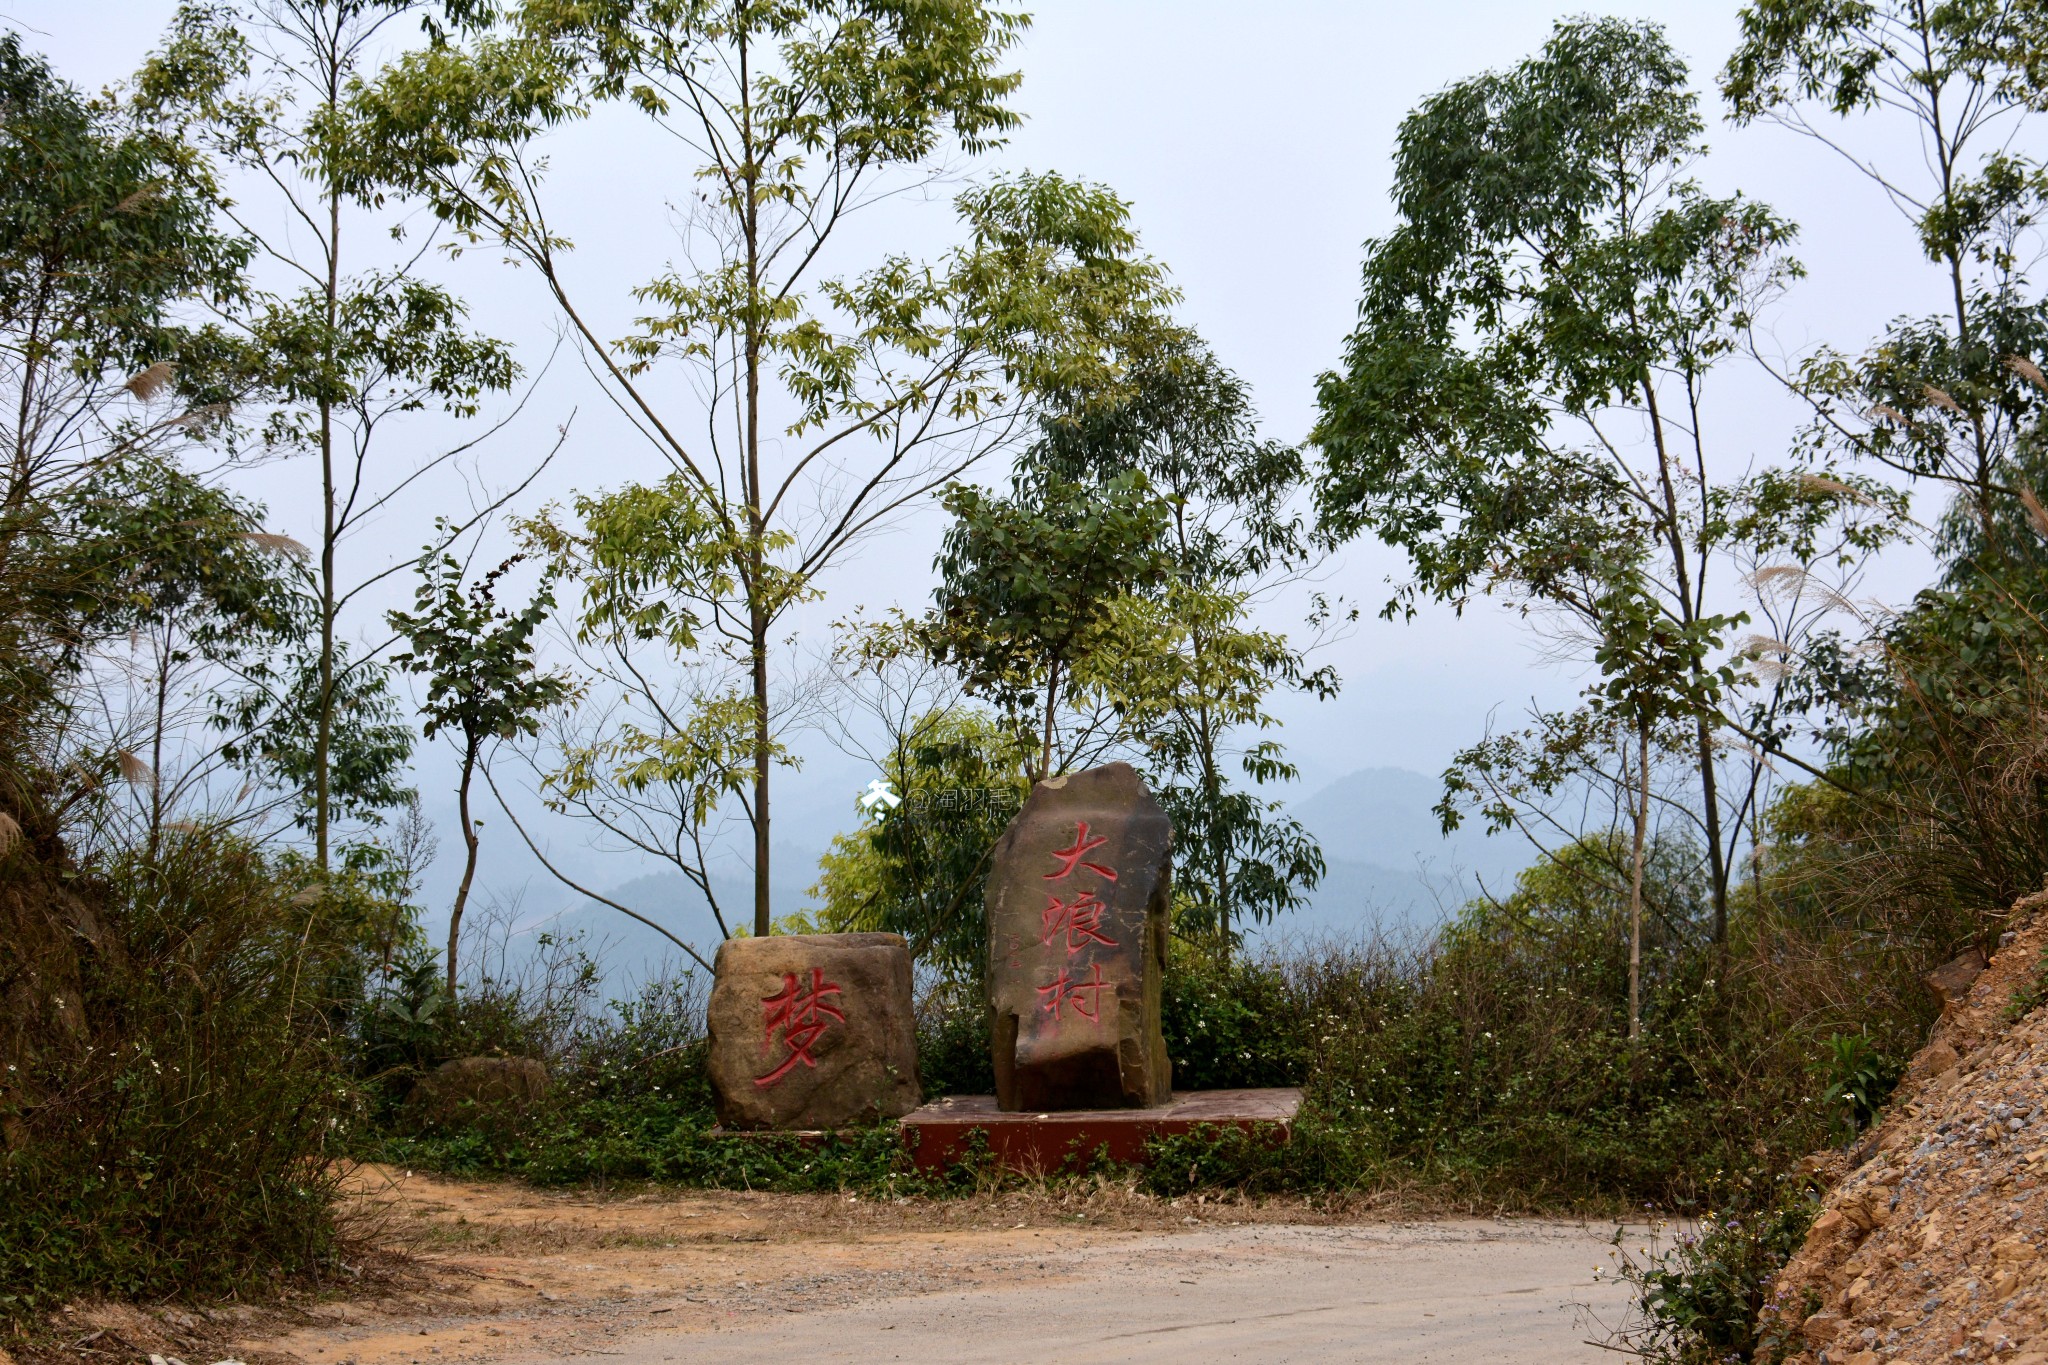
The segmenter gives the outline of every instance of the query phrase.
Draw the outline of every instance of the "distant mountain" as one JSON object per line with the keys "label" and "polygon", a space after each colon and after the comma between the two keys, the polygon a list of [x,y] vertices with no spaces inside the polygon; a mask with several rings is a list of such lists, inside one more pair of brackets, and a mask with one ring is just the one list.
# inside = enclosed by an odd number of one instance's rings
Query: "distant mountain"
{"label": "distant mountain", "polygon": [[[1471,824],[1445,839],[1431,809],[1441,792],[1437,780],[1402,768],[1360,769],[1331,783],[1289,808],[1322,845],[1328,871],[1305,908],[1253,933],[1265,937],[1330,934],[1344,937],[1431,927],[1478,892],[1481,878],[1489,889],[1504,889],[1527,859],[1511,838],[1489,838]],[[581,935],[583,948],[598,960],[616,990],[669,964],[687,967],[688,959],[661,934],[598,902],[586,900],[527,927],[513,952],[530,951],[534,935],[544,931],[556,936]],[[832,834],[855,824],[852,795],[835,793],[803,803],[790,802],[777,819],[777,863],[772,909],[777,918],[805,907],[819,856]],[[637,876],[605,894],[668,928],[709,960],[720,938],[704,896],[681,875],[669,872]],[[730,926],[751,923],[752,886],[742,867],[713,879],[713,890]]]}
{"label": "distant mountain", "polygon": [[1447,839],[1432,808],[1442,794],[1439,781],[1407,769],[1377,768],[1356,771],[1325,786],[1289,809],[1321,844],[1328,870],[1321,884],[1310,894],[1308,907],[1273,927],[1278,932],[1357,934],[1378,927],[1392,929],[1433,925],[1479,891],[1481,880],[1490,890],[1505,887],[1528,859],[1514,839],[1488,837],[1470,822]]}
{"label": "distant mountain", "polygon": [[778,881],[786,867],[793,882],[801,881],[798,890],[810,886],[817,861],[829,847],[834,836],[855,829],[860,822],[857,800],[868,781],[879,775],[875,769],[833,755],[805,765],[800,783],[784,777],[773,811],[772,828],[778,861]]}
{"label": "distant mountain", "polygon": [[[580,947],[595,960],[615,991],[625,983],[650,978],[665,967],[683,969],[695,964],[664,935],[608,905],[589,899],[524,927],[511,947],[514,959],[534,951],[541,932],[559,939],[580,937]],[[606,896],[660,924],[710,962],[721,938],[705,895],[678,872],[642,875],[605,892]],[[815,879],[815,860],[781,851],[771,901],[771,912],[778,917],[804,907],[805,892]],[[753,885],[745,875],[713,876],[712,889],[729,927],[752,926]]]}
{"label": "distant mountain", "polygon": [[1337,780],[1290,807],[1290,812],[1321,842],[1326,856],[1390,868],[1419,869],[1441,876],[1463,873],[1484,877],[1490,885],[1520,869],[1528,861],[1525,848],[1511,837],[1488,837],[1479,823],[1470,819],[1450,837],[1444,836],[1433,808],[1442,796],[1441,780],[1402,768],[1361,769]]}
{"label": "distant mountain", "polygon": [[1253,938],[1276,938],[1333,936],[1341,939],[1368,938],[1379,932],[1395,935],[1436,924],[1442,917],[1438,897],[1417,873],[1326,856],[1326,873],[1317,887],[1309,893],[1307,905],[1266,925],[1250,928]]}

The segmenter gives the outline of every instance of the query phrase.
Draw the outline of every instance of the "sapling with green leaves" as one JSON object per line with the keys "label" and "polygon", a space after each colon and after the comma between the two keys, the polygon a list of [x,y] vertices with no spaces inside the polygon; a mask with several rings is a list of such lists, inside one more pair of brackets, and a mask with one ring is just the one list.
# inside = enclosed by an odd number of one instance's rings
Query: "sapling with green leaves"
{"label": "sapling with green leaves", "polygon": [[[837,837],[820,861],[819,878],[810,893],[819,905],[812,921],[827,931],[881,930],[905,934],[919,960],[957,979],[974,979],[986,965],[987,927],[982,898],[997,842],[1027,795],[1024,776],[1033,750],[1029,738],[981,707],[941,704],[897,717],[876,760],[899,805],[865,810],[861,826]],[[877,673],[891,666],[868,652],[866,667]],[[896,662],[913,663],[907,646]]]}
{"label": "sapling with green leaves", "polygon": [[[52,783],[7,782],[16,812],[70,821],[106,806],[117,769],[138,796],[152,851],[172,819],[258,822],[302,795],[295,737],[306,732],[302,663],[318,630],[300,544],[264,529],[259,508],[219,486],[208,470],[231,433],[231,406],[252,384],[239,347],[209,315],[240,317],[253,305],[249,241],[218,217],[219,168],[135,91],[80,96],[9,36],[0,41],[0,386],[6,473],[0,483],[0,655],[0,744],[17,776],[48,766]],[[390,798],[391,719],[358,691],[346,694],[329,735],[344,774],[332,794],[346,808]]]}
{"label": "sapling with green leaves", "polygon": [[[1121,608],[1128,637],[1150,642],[1122,654],[1125,665],[1110,690],[1175,828],[1175,883],[1178,923],[1213,935],[1227,953],[1236,922],[1263,921],[1298,904],[1323,873],[1322,853],[1303,827],[1255,791],[1234,787],[1232,768],[1257,786],[1295,779],[1296,769],[1268,733],[1276,724],[1266,705],[1274,691],[1291,688],[1325,700],[1337,690],[1335,671],[1310,664],[1307,650],[1280,631],[1254,627],[1253,613],[1312,575],[1320,557],[1297,505],[1307,477],[1301,449],[1260,437],[1249,391],[1194,334],[1182,332],[1137,358],[1124,393],[1047,422],[1022,464],[1052,477],[1104,480],[1126,470],[1141,470],[1170,509],[1164,544],[1173,568],[1162,591],[1126,599]],[[1309,628],[1318,635],[1346,617],[1342,604],[1308,591]]]}
{"label": "sapling with green leaves", "polygon": [[[1283,686],[1326,697],[1336,686],[1327,672],[1307,666],[1299,649],[1285,634],[1253,625],[1254,594],[1245,589],[1183,576],[1178,566],[1158,591],[1127,595],[1117,603],[1114,637],[1126,643],[1090,669],[1096,690],[1108,697],[1174,826],[1176,924],[1183,933],[1208,935],[1227,957],[1244,926],[1299,907],[1326,869],[1315,837],[1255,788],[1294,779],[1297,770],[1277,740],[1251,737],[1278,725],[1267,708],[1270,695]],[[1253,786],[1236,786],[1225,766],[1234,766]]]}
{"label": "sapling with green leaves", "polygon": [[[71,545],[68,556],[76,588],[96,598],[97,629],[126,634],[125,650],[116,645],[102,653],[95,676],[79,680],[101,697],[101,721],[75,725],[104,745],[102,764],[111,769],[122,755],[141,815],[139,843],[152,859],[159,853],[167,824],[174,819],[256,824],[296,794],[273,780],[263,757],[265,732],[286,706],[293,658],[314,629],[313,602],[301,544],[262,530],[261,509],[161,458],[134,456],[101,465],[90,497],[67,500]],[[217,779],[232,775],[242,797],[224,801],[213,788]]]}
{"label": "sapling with green leaves", "polygon": [[[772,777],[802,712],[790,704],[786,608],[815,593],[866,539],[1028,432],[1048,400],[1111,387],[1171,296],[1160,267],[1139,253],[1127,206],[1103,188],[1050,173],[993,176],[954,196],[961,243],[933,260],[857,248],[845,227],[884,197],[906,205],[1002,142],[1021,117],[1008,103],[1021,78],[1003,64],[1026,24],[1024,15],[972,0],[744,0],[625,0],[593,6],[522,0],[466,7],[470,22],[447,42],[408,56],[361,101],[382,139],[423,170],[414,182],[466,243],[489,247],[529,270],[666,473],[638,492],[687,498],[730,552],[691,692],[708,708],[687,715],[647,706],[647,689],[629,688],[614,699],[655,762],[682,729],[748,727],[747,793],[727,798],[751,829],[754,933],[770,932]],[[571,121],[615,116],[646,119],[682,160],[663,173],[686,220],[678,263],[654,271],[623,300],[601,299],[550,211],[546,135]],[[623,341],[601,318],[623,303],[637,318]],[[665,230],[676,210],[648,205]]]}
{"label": "sapling with green leaves", "polygon": [[[291,718],[304,734],[279,735],[274,746],[303,782],[303,817],[322,871],[330,867],[337,818],[379,819],[377,808],[336,789],[376,792],[385,807],[403,801],[404,744],[341,752],[336,735],[354,713],[379,717],[389,709],[378,659],[386,640],[350,647],[346,618],[362,596],[407,567],[405,559],[351,568],[342,549],[368,522],[397,512],[434,472],[474,452],[488,431],[472,431],[422,456],[400,456],[390,448],[390,429],[415,413],[437,411],[464,421],[478,417],[481,402],[512,387],[519,370],[508,346],[469,327],[464,302],[416,268],[433,243],[405,240],[419,218],[404,192],[417,170],[362,116],[357,99],[407,15],[425,8],[409,0],[187,0],[136,80],[138,102],[220,173],[236,172],[236,194],[217,193],[213,210],[255,250],[256,287],[217,331],[214,357],[265,410],[247,437],[264,454],[316,460],[319,526],[311,541],[317,598],[317,639],[304,663]],[[501,491],[444,529],[443,549],[505,503]],[[530,467],[508,483],[516,492],[535,472]]]}
{"label": "sapling with green leaves", "polygon": [[[2041,246],[2038,223],[2048,204],[2048,164],[2030,151],[2023,124],[2048,102],[2048,8],[2002,0],[1890,0],[1817,4],[1809,0],[1752,0],[1740,11],[1742,38],[1721,76],[1734,121],[1779,123],[1847,161],[1900,214],[1927,261],[1939,271],[1946,300],[1937,313],[1900,316],[1859,356],[1825,346],[1780,371],[1790,388],[1813,406],[1806,442],[1814,457],[1864,459],[1954,494],[1941,533],[1949,558],[1995,570],[2000,560],[2027,554],[2035,536],[2021,492],[2041,475],[2028,441],[2045,400],[2038,366],[2048,351],[2048,313],[2028,283]],[[1895,120],[1914,135],[1852,146],[1827,123],[1873,117]]]}
{"label": "sapling with green leaves", "polygon": [[472,783],[492,744],[537,735],[545,713],[575,696],[575,681],[561,670],[538,667],[534,637],[554,606],[552,589],[546,577],[530,601],[515,613],[497,601],[500,582],[522,561],[519,555],[506,560],[474,582],[466,583],[463,566],[450,555],[429,551],[421,560],[414,612],[390,612],[387,620],[407,645],[393,663],[425,678],[425,697],[420,709],[427,738],[446,732],[455,743],[459,757],[458,810],[465,853],[463,872],[451,908],[445,966],[447,999],[456,999],[460,926],[478,866],[481,824],[471,814]]}
{"label": "sapling with green leaves", "polygon": [[[1620,754],[1640,750],[1639,719],[1682,715],[1680,749],[1667,755],[1688,778],[1659,808],[1688,829],[1707,862],[1715,942],[1725,941],[1733,869],[1775,760],[1800,764],[1785,744],[1782,679],[1748,691],[1735,652],[1786,659],[1801,642],[1776,637],[1737,644],[1731,633],[1749,617],[1757,570],[1788,561],[1806,582],[1847,575],[1895,526],[1881,491],[1848,476],[1745,469],[1749,451],[1717,443],[1709,379],[1743,342],[1758,311],[1795,276],[1789,223],[1749,198],[1711,195],[1692,177],[1704,131],[1686,69],[1656,25],[1588,18],[1560,23],[1541,52],[1510,69],[1460,82],[1427,100],[1402,124],[1395,160],[1396,227],[1367,246],[1363,299],[1342,369],[1320,381],[1321,527],[1335,539],[1369,531],[1406,552],[1415,576],[1386,607],[1391,616],[1432,600],[1461,610],[1476,595],[1495,594],[1539,617],[1564,655],[1590,659],[1647,629],[1663,641],[1627,671],[1628,747],[1616,749],[1599,717],[1543,716],[1528,742],[1491,740],[1459,757],[1442,810],[1449,825],[1474,798],[1497,826],[1519,825],[1543,848],[1579,840],[1580,828],[1538,829],[1531,801],[1593,786],[1625,793]],[[1780,615],[1811,623],[1795,603]]]}
{"label": "sapling with green leaves", "polygon": [[1655,606],[1655,594],[1635,577],[1642,571],[1640,561],[1611,567],[1598,623],[1601,634],[1593,656],[1600,669],[1599,681],[1586,689],[1590,710],[1633,743],[1632,763],[1625,756],[1619,768],[1629,790],[1632,824],[1629,864],[1628,1041],[1639,1042],[1641,1031],[1644,888],[1654,786],[1653,740],[1661,729],[1676,728],[1681,734],[1702,714],[1711,714],[1738,676],[1735,664],[1725,661],[1711,667],[1699,657],[1709,638],[1705,632],[1678,630]]}
{"label": "sapling with green leaves", "polygon": [[[1029,773],[1034,782],[1053,777],[1068,754],[1055,752],[1056,719],[1062,698],[1102,672],[1098,665],[1130,640],[1119,632],[1119,605],[1128,594],[1163,586],[1171,567],[1163,543],[1171,511],[1140,471],[1130,470],[1098,483],[1071,482],[1055,476],[1020,481],[1007,499],[969,485],[955,485],[942,500],[954,519],[941,549],[928,646],[936,660],[958,670],[969,692],[987,698],[1019,722],[1019,730],[1038,730],[1038,756]],[[1036,727],[1023,717],[1036,711]]]}
{"label": "sapling with green leaves", "polygon": [[[702,895],[722,939],[733,932],[711,871],[721,809],[730,801],[746,810],[757,788],[755,764],[795,762],[778,740],[764,754],[757,744],[756,699],[730,665],[744,647],[731,606],[753,549],[788,550],[788,536],[774,532],[760,547],[733,533],[733,523],[685,476],[673,474],[657,482],[579,496],[522,523],[522,536],[547,559],[552,574],[583,587],[569,638],[591,683],[589,703],[554,728],[549,758],[536,758],[540,791],[549,809],[590,820],[626,850],[667,862]],[[755,572],[752,600],[775,616],[816,592],[803,578],[774,573],[771,561]]]}
{"label": "sapling with green leaves", "polygon": [[[1898,613],[1865,613],[1852,643],[1803,659],[1798,682],[1825,716],[1826,790],[1805,794],[1795,816],[1806,877],[1842,876],[1824,900],[1872,905],[1891,923],[1937,924],[1952,905],[2004,905],[2039,885],[2048,866],[2048,798],[2024,755],[2041,722],[2042,587],[2048,584],[2048,518],[2038,494],[2048,481],[2041,422],[2048,409],[2048,309],[2035,278],[2048,199],[2048,165],[2039,154],[2039,118],[2047,103],[2048,11],[2036,4],[1878,0],[1854,5],[1752,0],[1741,9],[1742,39],[1721,77],[1735,122],[1780,124],[1854,169],[1896,213],[1900,239],[1924,257],[1941,302],[1906,304],[1877,335],[1770,361],[1790,392],[1811,406],[1801,452],[1813,460],[1857,460],[1944,502],[1929,541],[1944,563],[1940,580]],[[1849,856],[1849,849],[1885,849],[1891,857]]]}
{"label": "sapling with green leaves", "polygon": [[[113,645],[134,630],[136,597],[120,580],[156,567],[129,549],[131,533],[158,545],[175,530],[150,524],[149,510],[102,501],[162,477],[177,478],[180,493],[203,493],[177,470],[180,453],[218,424],[219,411],[193,392],[207,384],[205,329],[189,326],[193,312],[232,306],[244,295],[248,246],[215,223],[210,208],[218,188],[204,162],[129,101],[84,96],[9,33],[0,35],[0,660],[0,808],[22,825],[40,829],[101,788],[104,733],[89,742],[102,753],[64,752],[79,733],[71,723],[89,694],[79,685],[103,645]],[[236,510],[237,530],[258,530]]]}

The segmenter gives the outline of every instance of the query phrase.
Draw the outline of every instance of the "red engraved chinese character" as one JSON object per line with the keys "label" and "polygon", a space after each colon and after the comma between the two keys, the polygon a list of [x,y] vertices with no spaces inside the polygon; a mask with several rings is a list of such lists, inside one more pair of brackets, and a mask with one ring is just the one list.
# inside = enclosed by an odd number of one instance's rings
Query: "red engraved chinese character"
{"label": "red engraved chinese character", "polygon": [[1113,947],[1118,943],[1101,932],[1101,923],[1109,907],[1090,891],[1082,891],[1070,902],[1064,902],[1056,896],[1049,896],[1049,904],[1043,912],[1041,944],[1047,947],[1060,932],[1065,932],[1067,953],[1070,957],[1089,941]]}
{"label": "red engraved chinese character", "polygon": [[1090,840],[1088,833],[1088,824],[1084,821],[1077,821],[1077,834],[1074,844],[1070,848],[1054,851],[1053,856],[1062,863],[1056,872],[1044,875],[1044,880],[1063,880],[1072,874],[1077,866],[1084,867],[1113,882],[1118,878],[1114,869],[1085,860],[1085,855],[1108,841],[1106,836],[1098,836]]}
{"label": "red engraved chinese character", "polygon": [[814,967],[811,971],[811,985],[808,991],[799,990],[797,974],[785,972],[783,989],[778,995],[764,998],[764,1043],[772,1043],[778,1029],[782,1030],[782,1041],[790,1053],[773,1071],[755,1080],[757,1087],[774,1085],[798,1063],[814,1069],[816,1064],[810,1050],[832,1021],[845,1022],[845,1016],[823,997],[841,994],[841,987],[823,979],[822,969]]}
{"label": "red engraved chinese character", "polygon": [[[1061,1009],[1063,1004],[1071,1003],[1077,1014],[1099,1024],[1100,992],[1115,989],[1114,982],[1104,982],[1100,976],[1100,963],[1091,964],[1091,978],[1085,981],[1073,981],[1068,970],[1063,967],[1054,981],[1049,985],[1036,988],[1038,994],[1046,998],[1042,1008],[1054,1014],[1056,1021],[1062,1018]],[[1089,993],[1089,999],[1084,1003],[1081,997]]]}

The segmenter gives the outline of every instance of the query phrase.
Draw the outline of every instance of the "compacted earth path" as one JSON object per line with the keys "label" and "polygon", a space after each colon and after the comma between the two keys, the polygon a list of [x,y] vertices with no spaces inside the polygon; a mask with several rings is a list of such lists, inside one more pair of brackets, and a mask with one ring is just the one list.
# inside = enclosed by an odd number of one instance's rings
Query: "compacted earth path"
{"label": "compacted earth path", "polygon": [[[358,1174],[359,1234],[406,1253],[365,1267],[357,1293],[211,1323],[203,1334],[251,1365],[457,1365],[461,1362],[617,1362],[1046,1361],[1596,1361],[1612,1354],[1588,1343],[1621,1317],[1625,1294],[1609,1277],[1611,1227],[1531,1220],[1397,1218],[1369,1207],[1333,1210],[1302,1203],[1158,1199],[1114,1186],[1018,1191],[939,1201],[699,1192],[606,1196],[437,1179],[370,1167]],[[78,1314],[79,1331],[103,1330],[95,1345],[161,1350],[137,1314]],[[183,1360],[214,1360],[191,1340]]]}
{"label": "compacted earth path", "polygon": [[704,1333],[650,1333],[616,1343],[624,1359],[636,1362],[683,1361],[711,1356],[731,1362],[836,1361],[1062,1362],[1169,1361],[1569,1362],[1608,1354],[1587,1344],[1589,1308],[1620,1311],[1612,1283],[1597,1284],[1591,1269],[1608,1248],[1602,1238],[1574,1225],[1458,1221],[1415,1224],[1208,1227],[1186,1233],[1105,1238],[1071,1249],[1028,1252],[995,1267],[998,1282],[967,1290],[868,1299],[848,1306],[735,1320]]}

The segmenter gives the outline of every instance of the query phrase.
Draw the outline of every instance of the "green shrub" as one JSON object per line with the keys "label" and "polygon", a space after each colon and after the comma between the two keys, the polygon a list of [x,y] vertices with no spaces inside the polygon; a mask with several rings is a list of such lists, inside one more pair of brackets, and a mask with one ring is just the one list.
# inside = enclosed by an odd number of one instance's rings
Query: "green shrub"
{"label": "green shrub", "polygon": [[[1226,962],[1177,944],[1164,993],[1164,1023],[1178,1090],[1301,1085],[1306,1101],[1289,1143],[1230,1130],[1160,1143],[1146,1181],[1163,1191],[1211,1185],[1255,1192],[1355,1190],[1394,1184],[1464,1201],[1527,1209],[1701,1208],[1724,1203],[1828,1140],[1842,1106],[1829,1096],[1831,1036],[1867,1037],[1851,1088],[1876,1103],[1868,1062],[1899,1054],[1923,1023],[1908,968],[1852,949],[1750,904],[1739,907],[1729,945],[1660,941],[1645,981],[1641,1038],[1628,1038],[1626,921],[1615,904],[1558,876],[1530,876],[1505,903],[1473,905],[1431,939],[1413,946],[1377,939],[1288,945]],[[551,987],[498,985],[487,1011],[476,991],[448,1027],[479,1048],[485,1036],[538,1039],[558,1077],[552,1100],[502,1143],[459,1131],[387,1149],[416,1164],[520,1174],[544,1182],[651,1180],[792,1188],[903,1177],[904,1169],[865,1147],[785,1160],[773,1143],[717,1140],[703,1064],[701,984],[654,983],[636,1001],[601,1012],[589,1006],[586,977],[563,967]],[[987,1008],[975,984],[940,980],[920,992],[917,1021],[921,1079],[927,1096],[992,1090]],[[1686,904],[1683,889],[1662,888],[1665,906]]]}
{"label": "green shrub", "polygon": [[1147,1190],[1167,1197],[1204,1189],[1227,1189],[1254,1195],[1346,1192],[1368,1189],[1404,1176],[1398,1166],[1388,1161],[1373,1130],[1332,1120],[1308,1109],[1285,1137],[1271,1127],[1201,1127],[1186,1133],[1148,1141],[1142,1179]]}
{"label": "green shrub", "polygon": [[990,1017],[983,988],[976,982],[942,979],[921,994],[917,1011],[917,1041],[921,1089],[928,1099],[957,1094],[990,1094],[995,1090]]}
{"label": "green shrub", "polygon": [[464,1176],[513,1175],[541,1185],[606,1185],[646,1182],[692,1187],[793,1191],[826,1191],[849,1187],[885,1193],[911,1193],[951,1187],[919,1176],[895,1124],[883,1124],[814,1142],[782,1137],[713,1135],[711,1116],[691,1098],[591,1098],[557,1105],[534,1117],[511,1142],[483,1132],[460,1130],[426,1136],[390,1138],[376,1154],[385,1159]]}
{"label": "green shrub", "polygon": [[[1174,1086],[1181,1090],[1294,1086],[1306,1080],[1310,1055],[1303,1025],[1304,1002],[1291,984],[1287,968],[1277,960],[1240,957],[1221,965],[1208,952],[1177,944],[1163,994],[1163,1028],[1174,1067]],[[923,992],[918,1003],[917,1027],[921,1085],[927,1097],[993,1093],[994,1083],[990,1021],[982,986],[975,982],[942,979]]]}
{"label": "green shrub", "polygon": [[2048,1001],[2048,948],[2038,956],[2032,975],[2013,991],[2003,1012],[2006,1022],[2017,1022]]}
{"label": "green shrub", "polygon": [[1162,1002],[1163,1027],[1173,1068],[1173,1085],[1179,1090],[1258,1088],[1301,1085],[1308,1076],[1310,1053],[1305,1001],[1290,979],[1286,966],[1274,958],[1237,956],[1220,963],[1207,951],[1177,943]]}
{"label": "green shrub", "polygon": [[[0,1161],[0,1315],[21,1318],[83,1292],[139,1297],[240,1293],[322,1270],[336,1255],[335,1172],[327,1160],[329,1134],[352,1104],[333,1041],[336,1021],[359,990],[361,966],[350,927],[327,898],[300,894],[256,848],[224,836],[196,833],[171,838],[153,859],[139,852],[118,857],[65,892],[92,900],[99,934],[82,965],[81,1037],[75,1047],[38,1050],[0,1096],[0,1120],[10,1137]],[[16,856],[3,869],[15,894],[48,895],[29,860]]]}
{"label": "green shrub", "polygon": [[1621,1325],[1612,1343],[1644,1359],[1676,1365],[1718,1365],[1722,1362],[1777,1362],[1797,1343],[1782,1339],[1783,1326],[1762,1316],[1771,1280],[1802,1243],[1819,1207],[1818,1191],[1800,1180],[1783,1180],[1763,1184],[1761,1199],[1739,1199],[1731,1210],[1701,1218],[1695,1227],[1679,1235],[1668,1249],[1645,1247],[1641,1253],[1629,1252],[1625,1233],[1618,1231],[1615,1240],[1618,1276],[1634,1290],[1631,1319]]}
{"label": "green shrub", "polygon": [[1904,1064],[1879,1052],[1864,1032],[1849,1034],[1833,1034],[1827,1040],[1828,1053],[1825,1062],[1826,1088],[1821,1098],[1822,1107],[1842,1114],[1851,1137],[1873,1123],[1903,1073]]}

